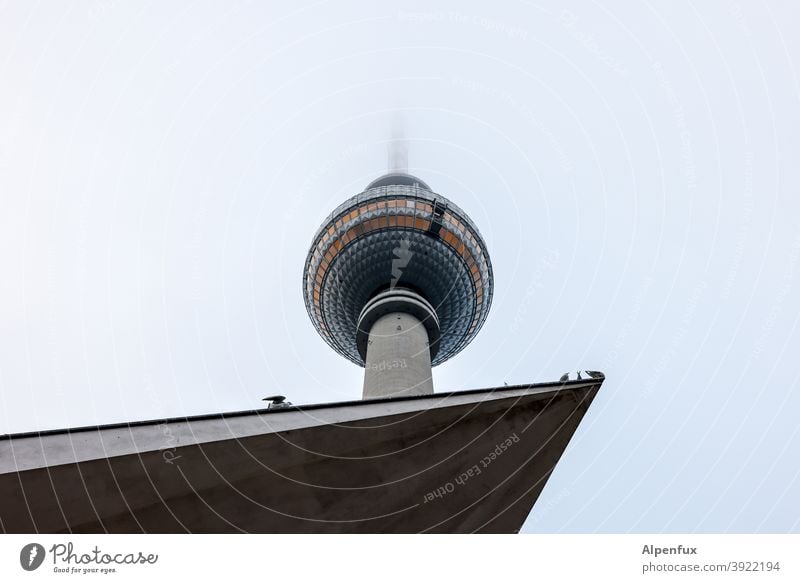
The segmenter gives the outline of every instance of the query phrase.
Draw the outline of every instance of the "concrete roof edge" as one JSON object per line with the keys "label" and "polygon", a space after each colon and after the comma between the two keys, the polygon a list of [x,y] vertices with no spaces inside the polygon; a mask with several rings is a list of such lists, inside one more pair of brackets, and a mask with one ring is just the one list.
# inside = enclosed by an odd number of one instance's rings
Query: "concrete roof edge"
{"label": "concrete roof edge", "polygon": [[602,385],[604,378],[589,379],[525,384],[435,393],[427,395],[382,398],[378,399],[343,401],[294,406],[281,408],[245,410],[188,416],[184,416],[105,424],[5,434],[0,434],[0,441],[24,438],[123,428],[137,427],[170,423],[200,421],[241,417],[251,415],[280,414],[295,411],[309,411],[329,408],[363,406],[374,404],[392,402],[418,401],[470,395],[500,393],[499,399],[504,392],[513,392],[526,389],[541,390],[589,388]]}

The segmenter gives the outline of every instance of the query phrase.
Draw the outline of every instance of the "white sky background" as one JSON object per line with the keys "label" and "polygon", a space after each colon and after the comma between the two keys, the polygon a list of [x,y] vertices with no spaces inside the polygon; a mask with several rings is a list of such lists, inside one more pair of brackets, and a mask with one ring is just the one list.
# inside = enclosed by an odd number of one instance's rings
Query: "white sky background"
{"label": "white sky background", "polygon": [[411,170],[468,212],[487,240],[495,271],[495,302],[484,328],[467,350],[433,371],[438,392],[554,379],[576,368],[605,370],[606,382],[526,523],[528,532],[783,532],[800,530],[798,315],[800,304],[800,108],[798,8],[791,2],[580,3],[563,12],[560,3],[436,3],[306,2],[262,3],[136,3],[96,0],[82,4],[6,2],[0,12],[0,433],[257,408],[263,396],[281,392],[296,404],[360,398],[363,371],[334,353],[313,330],[302,303],[301,274],[311,236],[329,211],[384,171],[393,111],[404,112]]}

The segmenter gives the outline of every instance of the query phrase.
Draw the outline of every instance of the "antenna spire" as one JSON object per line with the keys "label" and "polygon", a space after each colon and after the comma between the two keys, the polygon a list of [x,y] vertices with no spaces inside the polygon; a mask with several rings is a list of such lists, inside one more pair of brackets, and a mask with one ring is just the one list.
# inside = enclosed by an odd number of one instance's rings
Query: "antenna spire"
{"label": "antenna spire", "polygon": [[389,173],[408,173],[408,142],[404,137],[404,125],[402,115],[397,113],[393,116],[392,129],[392,136],[388,145],[388,169]]}

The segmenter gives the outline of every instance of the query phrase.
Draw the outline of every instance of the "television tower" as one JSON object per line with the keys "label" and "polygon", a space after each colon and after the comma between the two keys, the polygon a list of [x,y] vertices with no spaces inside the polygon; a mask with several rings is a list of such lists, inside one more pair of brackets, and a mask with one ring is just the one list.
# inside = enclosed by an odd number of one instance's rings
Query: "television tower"
{"label": "television tower", "polygon": [[389,146],[389,172],[368,184],[364,191],[346,200],[329,215],[314,236],[305,264],[303,287],[305,305],[314,327],[331,347],[346,358],[365,368],[363,399],[433,393],[431,368],[459,353],[476,335],[486,318],[491,305],[493,285],[492,266],[485,243],[476,226],[463,210],[407,171],[407,145],[403,139],[394,139]]}

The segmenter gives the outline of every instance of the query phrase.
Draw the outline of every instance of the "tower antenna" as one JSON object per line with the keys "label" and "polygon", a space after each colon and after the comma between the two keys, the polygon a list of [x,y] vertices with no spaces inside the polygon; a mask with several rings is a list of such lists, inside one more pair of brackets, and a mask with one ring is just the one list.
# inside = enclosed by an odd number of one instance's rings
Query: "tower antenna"
{"label": "tower antenna", "polygon": [[397,113],[393,116],[392,127],[392,135],[388,145],[388,173],[399,173],[408,174],[408,142],[404,136],[404,121],[401,114]]}

